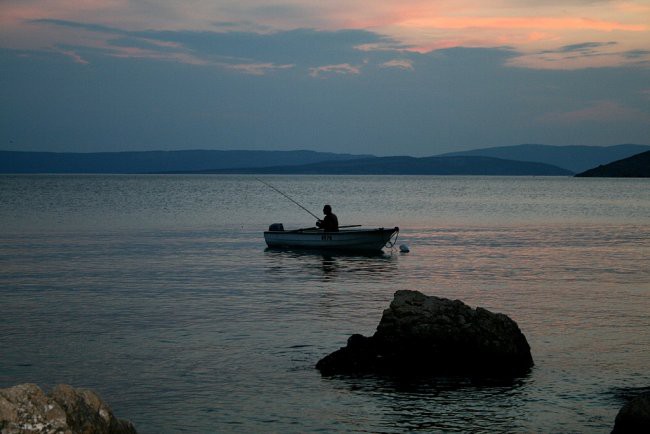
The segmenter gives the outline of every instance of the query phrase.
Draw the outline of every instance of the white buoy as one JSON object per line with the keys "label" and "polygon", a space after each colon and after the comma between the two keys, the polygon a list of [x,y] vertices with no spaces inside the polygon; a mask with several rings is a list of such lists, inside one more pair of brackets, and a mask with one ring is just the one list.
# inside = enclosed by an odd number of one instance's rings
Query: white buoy
{"label": "white buoy", "polygon": [[400,252],[405,253],[411,252],[410,251],[409,245],[403,244],[401,245],[400,246]]}

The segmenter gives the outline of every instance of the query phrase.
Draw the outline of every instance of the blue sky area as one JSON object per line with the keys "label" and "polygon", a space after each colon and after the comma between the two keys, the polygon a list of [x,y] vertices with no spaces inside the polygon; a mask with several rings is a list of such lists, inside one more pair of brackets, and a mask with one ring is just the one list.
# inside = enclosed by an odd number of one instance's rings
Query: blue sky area
{"label": "blue sky area", "polygon": [[[531,143],[579,145],[647,144],[650,137],[650,6],[637,1],[641,13],[616,16],[618,27],[595,15],[593,2],[568,2],[596,23],[585,29],[553,8],[537,9],[533,6],[504,12],[474,9],[464,15],[442,10],[405,17],[387,6],[380,18],[363,15],[363,1],[356,3],[360,23],[337,17],[335,8],[312,11],[310,2],[292,2],[265,9],[261,3],[210,9],[205,2],[196,1],[197,13],[169,12],[172,4],[162,0],[156,8],[145,2],[89,1],[79,11],[68,2],[10,1],[0,4],[0,25],[0,150],[96,152],[100,151],[196,149],[251,149],[282,150],[303,149],[338,152],[423,156],[475,148]],[[427,2],[405,2],[415,9]],[[600,2],[602,9],[621,2]],[[335,2],[343,11],[349,4]],[[472,2],[440,2],[455,5]]]}

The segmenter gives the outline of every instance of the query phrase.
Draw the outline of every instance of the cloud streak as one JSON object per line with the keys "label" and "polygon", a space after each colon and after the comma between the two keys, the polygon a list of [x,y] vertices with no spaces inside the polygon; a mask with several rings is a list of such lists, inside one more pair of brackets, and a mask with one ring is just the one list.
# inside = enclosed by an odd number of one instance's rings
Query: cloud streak
{"label": "cloud streak", "polygon": [[[151,59],[225,68],[247,74],[258,75],[290,69],[299,66],[311,76],[322,78],[329,75],[360,74],[360,67],[352,65],[363,63],[363,58],[374,52],[378,62],[383,62],[387,52],[397,51],[396,42],[385,36],[362,30],[321,31],[305,29],[265,33],[234,31],[227,32],[207,31],[158,31],[152,30],[134,31],[92,23],[82,23],[65,20],[49,19],[32,20],[31,25],[77,30],[92,34],[91,43],[86,45],[85,50],[112,57]],[[84,46],[67,44],[55,47],[54,51],[70,56],[72,52],[70,47],[80,51]],[[403,60],[401,66],[407,65]]]}
{"label": "cloud streak", "polygon": [[538,118],[540,122],[552,124],[571,124],[594,123],[607,123],[648,122],[650,125],[650,112],[646,112],[633,108],[625,106],[619,102],[606,100],[596,102],[586,107],[580,109],[563,112],[554,112],[543,115]]}
{"label": "cloud streak", "polygon": [[539,2],[516,0],[500,0],[487,4],[478,0],[406,0],[399,2],[384,0],[331,1],[323,3],[315,3],[302,0],[286,0],[280,4],[271,4],[262,0],[223,0],[217,3],[209,0],[190,0],[180,3],[170,0],[152,2],[117,0],[87,0],[80,2],[69,0],[4,0],[1,19],[0,40],[5,48],[42,49],[62,45],[98,47],[102,44],[102,35],[116,35],[117,26],[124,35],[168,32],[187,33],[213,32],[239,34],[282,34],[307,28],[325,32],[362,31],[383,36],[383,40],[358,42],[371,50],[397,48],[420,53],[460,46],[485,48],[503,46],[511,47],[523,54],[516,65],[534,68],[553,69],[626,65],[640,60],[621,55],[612,55],[606,45],[595,46],[594,50],[610,54],[598,62],[580,62],[557,55],[550,58],[538,55],[542,51],[580,45],[589,42],[600,44],[615,42],[621,52],[636,53],[645,60],[650,60],[650,56],[645,53],[650,34],[650,7],[645,0]]}
{"label": "cloud streak", "polygon": [[223,64],[222,66],[226,68],[231,70],[238,71],[248,74],[255,75],[264,75],[271,72],[293,68],[296,65],[290,64],[281,65],[277,65],[270,63],[245,63],[241,64]]}
{"label": "cloud streak", "polygon": [[394,68],[406,70],[414,70],[414,62],[409,59],[394,59],[388,61],[381,64],[380,67],[385,68]]}
{"label": "cloud streak", "polygon": [[360,67],[351,65],[346,63],[344,64],[328,65],[310,68],[310,76],[317,78],[324,78],[328,76],[335,75],[349,75],[347,74],[357,75],[361,73]]}

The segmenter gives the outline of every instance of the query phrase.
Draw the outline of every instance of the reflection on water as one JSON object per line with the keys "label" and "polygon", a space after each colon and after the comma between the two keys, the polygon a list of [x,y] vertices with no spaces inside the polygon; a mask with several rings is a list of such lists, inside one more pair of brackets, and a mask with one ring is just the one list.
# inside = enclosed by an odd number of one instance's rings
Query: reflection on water
{"label": "reflection on water", "polygon": [[264,250],[268,273],[275,276],[288,276],[295,277],[297,273],[301,275],[321,276],[324,281],[334,280],[343,274],[346,279],[362,280],[372,276],[376,277],[379,275],[396,272],[398,255],[392,251],[386,252],[359,253],[339,251],[326,251],[320,250],[267,248]]}
{"label": "reflection on water", "polygon": [[[263,232],[273,220],[305,227],[305,219],[250,176],[21,176],[3,178],[0,198],[0,388],[27,381],[49,386],[61,382],[97,389],[119,415],[132,420],[141,433],[214,432],[609,432],[623,399],[650,384],[647,350],[650,346],[650,189],[646,180],[442,177],[274,177],[273,184],[302,202],[333,203],[344,223],[402,227],[399,241],[410,244],[411,254],[387,251],[376,256],[284,250],[264,250]],[[314,366],[319,359],[344,345],[351,333],[372,334],[396,290],[413,289],[507,314],[517,322],[530,343],[536,365],[528,376],[511,383],[480,383],[454,378],[409,382],[380,378],[322,378]]]}
{"label": "reflection on water", "polygon": [[499,379],[479,381],[464,377],[422,378],[413,378],[409,379],[371,376],[353,377],[338,376],[325,379],[328,384],[351,401],[355,398],[372,400],[375,407],[366,409],[366,417],[371,418],[379,417],[380,422],[378,432],[398,432],[414,431],[437,432],[443,431],[460,432],[523,432],[528,431],[525,419],[521,417],[522,409],[527,406],[526,385],[528,379],[507,380]]}
{"label": "reflection on water", "polygon": [[346,387],[353,391],[359,391],[375,393],[393,392],[408,396],[418,397],[425,396],[437,396],[443,393],[467,391],[471,393],[483,392],[489,394],[515,393],[530,380],[531,370],[527,373],[516,377],[508,376],[498,376],[492,377],[478,376],[446,375],[442,376],[412,375],[406,372],[401,376],[368,374],[362,375],[338,375],[323,377],[325,381],[330,381],[333,387]]}
{"label": "reflection on water", "polygon": [[624,403],[629,401],[641,395],[650,393],[650,386],[645,386],[641,387],[627,387],[623,388],[619,387],[614,387],[607,391],[607,395],[611,396],[616,402]]}

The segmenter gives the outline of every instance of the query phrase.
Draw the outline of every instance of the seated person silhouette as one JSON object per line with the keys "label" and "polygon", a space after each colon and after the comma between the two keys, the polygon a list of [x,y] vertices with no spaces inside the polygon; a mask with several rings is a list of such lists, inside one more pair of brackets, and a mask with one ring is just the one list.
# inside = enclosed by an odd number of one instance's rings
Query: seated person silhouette
{"label": "seated person silhouette", "polygon": [[323,219],[316,222],[316,226],[322,229],[327,232],[338,232],[339,228],[337,216],[333,213],[330,205],[325,205],[323,209],[325,216]]}

